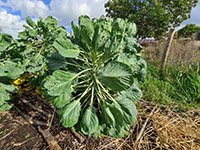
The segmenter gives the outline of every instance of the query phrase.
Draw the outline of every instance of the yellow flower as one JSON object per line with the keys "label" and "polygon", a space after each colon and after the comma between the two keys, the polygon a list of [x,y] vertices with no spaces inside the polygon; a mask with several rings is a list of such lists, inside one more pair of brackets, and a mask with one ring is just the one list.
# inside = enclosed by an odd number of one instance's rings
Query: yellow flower
{"label": "yellow flower", "polygon": [[17,79],[13,81],[13,84],[17,86],[20,85],[25,82],[26,78],[24,77],[21,77],[17,78]]}
{"label": "yellow flower", "polygon": [[101,133],[99,136],[99,138],[104,138],[105,137],[104,134]]}

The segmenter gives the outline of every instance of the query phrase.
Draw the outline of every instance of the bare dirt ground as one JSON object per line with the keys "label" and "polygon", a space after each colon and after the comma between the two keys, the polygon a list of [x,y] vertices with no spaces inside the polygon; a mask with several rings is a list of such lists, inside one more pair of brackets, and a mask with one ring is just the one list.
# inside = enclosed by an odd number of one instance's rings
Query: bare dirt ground
{"label": "bare dirt ground", "polygon": [[59,149],[68,150],[144,150],[154,150],[152,149],[161,150],[181,150],[185,149],[195,150],[200,149],[200,110],[190,110],[186,112],[177,113],[177,108],[167,108],[155,106],[144,100],[140,100],[138,106],[139,111],[137,123],[132,127],[127,138],[121,138],[117,139],[105,136],[98,138],[88,138],[72,130],[63,128],[60,124],[54,108],[42,97],[33,93],[29,94],[15,95],[13,101],[15,105],[11,111],[7,112],[0,112],[0,150],[61,150]]}

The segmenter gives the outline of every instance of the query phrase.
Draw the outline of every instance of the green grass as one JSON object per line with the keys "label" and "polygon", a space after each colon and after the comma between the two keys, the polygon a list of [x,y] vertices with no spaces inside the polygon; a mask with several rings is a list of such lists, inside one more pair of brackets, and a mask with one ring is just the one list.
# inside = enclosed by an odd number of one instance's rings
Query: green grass
{"label": "green grass", "polygon": [[177,67],[171,67],[166,69],[166,71],[164,75],[165,76],[164,80],[160,80],[159,75],[159,69],[160,68],[155,65],[149,64],[148,67],[148,71],[146,80],[143,85],[142,87],[143,91],[143,99],[145,99],[149,101],[151,101],[159,105],[172,106],[177,106],[182,109],[185,110],[192,108],[200,108],[200,73],[199,68],[200,67],[196,66],[180,69],[175,68]]}

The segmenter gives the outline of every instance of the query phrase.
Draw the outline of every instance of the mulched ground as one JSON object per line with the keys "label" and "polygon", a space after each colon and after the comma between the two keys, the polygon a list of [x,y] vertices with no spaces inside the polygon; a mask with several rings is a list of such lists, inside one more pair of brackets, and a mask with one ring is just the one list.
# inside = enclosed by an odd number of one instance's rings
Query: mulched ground
{"label": "mulched ground", "polygon": [[[65,150],[107,150],[145,150],[160,149],[165,150],[172,149],[176,150],[187,149],[195,150],[200,149],[200,110],[193,110],[186,113],[178,113],[170,109],[162,107],[158,107],[146,101],[142,100],[139,102],[138,109],[139,109],[138,122],[131,128],[129,136],[123,139],[116,139],[105,136],[101,138],[88,138],[69,129],[64,128],[60,125],[58,117],[54,109],[43,97],[31,91],[31,93],[19,95],[15,95],[13,102],[16,104],[10,112],[0,112],[0,150],[49,150],[47,149],[58,150],[62,149]],[[184,133],[187,132],[187,135]]]}
{"label": "mulched ground", "polygon": [[[90,138],[85,137],[76,132],[69,129],[64,128],[60,125],[58,117],[55,110],[53,108],[44,98],[36,94],[32,93],[31,94],[15,95],[13,101],[15,106],[13,108],[10,112],[0,112],[0,150],[44,150],[53,149],[57,150],[56,146],[51,143],[57,142],[61,149],[66,150],[70,150],[85,149],[89,150],[100,149],[116,149],[118,145],[110,144],[114,139],[109,137],[105,137],[100,139]],[[48,136],[52,136],[54,141],[51,141]],[[121,140],[117,139],[117,142]],[[50,145],[48,142],[50,141]]]}

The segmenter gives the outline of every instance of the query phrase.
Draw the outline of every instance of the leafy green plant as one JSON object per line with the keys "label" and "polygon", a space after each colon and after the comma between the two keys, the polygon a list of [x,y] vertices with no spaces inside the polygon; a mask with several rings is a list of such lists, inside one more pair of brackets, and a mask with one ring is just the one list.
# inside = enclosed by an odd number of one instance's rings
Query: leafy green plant
{"label": "leafy green plant", "polygon": [[123,137],[128,134],[128,131],[131,125],[136,121],[137,113],[135,103],[142,95],[139,85],[144,81],[146,74],[146,62],[140,57],[139,53],[142,49],[134,36],[136,35],[136,27],[134,23],[130,23],[126,20],[120,19],[113,20],[102,17],[99,19],[91,19],[87,16],[81,16],[79,19],[78,25],[72,24],[74,36],[69,39],[65,34],[60,33],[53,45],[59,54],[54,53],[59,63],[53,66],[58,69],[44,79],[44,87],[49,98],[58,109],[61,122],[64,127],[74,127],[83,133],[90,136],[97,136],[102,133],[108,135],[116,137]]}
{"label": "leafy green plant", "polygon": [[13,84],[19,84],[25,80],[27,76],[30,83],[34,83],[38,86],[43,79],[44,93],[55,106],[58,110],[62,125],[65,127],[73,127],[85,134],[91,136],[99,136],[101,133],[116,137],[122,137],[128,134],[129,127],[136,121],[137,113],[135,103],[142,95],[139,85],[143,82],[146,76],[146,63],[141,57],[139,53],[142,49],[134,36],[136,35],[136,27],[134,23],[130,23],[126,20],[120,19],[115,20],[107,18],[91,19],[87,16],[80,16],[78,25],[72,24],[74,36],[67,38],[66,30],[62,27],[57,27],[57,22],[52,16],[45,19],[40,18],[36,23],[32,21],[30,17],[26,18],[28,26],[24,26],[25,30],[19,33],[18,39],[13,39],[10,35],[0,34],[0,110],[7,110],[11,108],[10,101],[10,93],[17,92],[17,88]]}
{"label": "leafy green plant", "polygon": [[175,66],[171,66],[167,68],[165,74],[164,73],[165,78],[164,80],[160,80],[159,75],[159,67],[154,64],[149,63],[148,68],[147,78],[141,88],[142,88],[143,94],[143,99],[159,104],[157,105],[162,105],[166,106],[166,105],[174,107],[178,106],[177,108],[184,111],[193,108],[199,108],[200,104],[199,89],[200,82],[199,73],[199,65],[195,64],[190,66],[190,69],[189,67],[185,68],[178,68]]}
{"label": "leafy green plant", "polygon": [[61,32],[66,34],[66,30],[62,27],[58,27],[57,20],[52,17],[48,17],[44,19],[40,18],[36,23],[32,21],[30,17],[27,17],[26,20],[28,26],[24,26],[25,30],[19,33],[18,39],[13,39],[10,35],[4,34],[0,34],[0,110],[8,110],[12,106],[7,103],[10,99],[10,92],[17,92],[17,88],[12,84],[16,79],[20,80],[25,74],[32,77],[31,79],[32,81],[37,80],[38,77],[44,76],[49,72],[49,68],[54,62],[54,60],[49,61],[49,57],[50,57],[52,53],[56,51],[53,45],[54,41],[58,35]]}
{"label": "leafy green plant", "polygon": [[[16,72],[13,72],[13,69],[15,69],[16,64],[9,61],[5,62],[2,59],[2,57],[0,57],[0,107],[0,111],[7,110],[8,110],[12,107],[8,102],[10,99],[10,93],[7,92],[15,92],[16,90],[17,89],[13,86],[9,84],[10,83],[5,80],[10,77],[11,78],[16,77],[14,76],[20,72],[19,70],[16,70]],[[0,56],[1,56],[4,51],[9,47],[10,43],[13,43],[13,39],[10,35],[4,34],[0,34]],[[9,68],[11,69],[8,69]]]}

